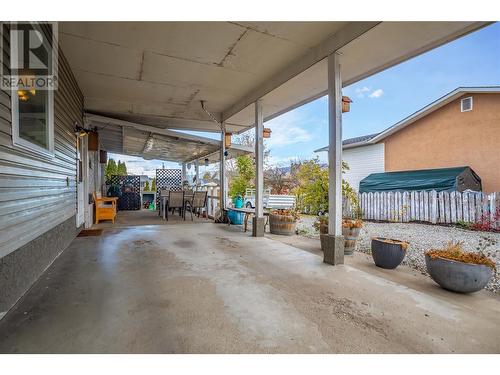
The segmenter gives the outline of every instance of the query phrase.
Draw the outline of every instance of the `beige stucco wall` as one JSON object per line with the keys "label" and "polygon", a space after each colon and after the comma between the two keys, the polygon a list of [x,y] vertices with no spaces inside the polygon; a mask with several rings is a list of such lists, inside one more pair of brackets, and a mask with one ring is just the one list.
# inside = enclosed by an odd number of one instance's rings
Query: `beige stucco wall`
{"label": "beige stucco wall", "polygon": [[500,193],[500,94],[471,94],[462,97],[473,96],[473,110],[468,112],[460,112],[460,98],[452,102],[381,141],[385,143],[385,167],[387,172],[392,171],[447,167],[468,165],[482,178],[483,191],[488,192],[496,191]]}

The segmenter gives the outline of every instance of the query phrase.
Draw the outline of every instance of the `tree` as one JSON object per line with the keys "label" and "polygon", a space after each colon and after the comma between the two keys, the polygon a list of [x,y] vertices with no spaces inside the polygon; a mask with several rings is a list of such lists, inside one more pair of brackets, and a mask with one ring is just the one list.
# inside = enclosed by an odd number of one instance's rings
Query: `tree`
{"label": "tree", "polygon": [[[297,207],[301,210],[312,214],[316,214],[320,211],[328,211],[328,192],[329,174],[328,169],[321,166],[318,158],[301,162],[292,167],[292,173],[294,173],[297,180],[297,186],[294,190],[296,195]],[[349,199],[355,208],[355,212],[358,211],[358,202],[356,193],[349,183],[343,179],[342,182],[342,196]],[[342,173],[349,169],[348,163],[342,161]]]}
{"label": "tree", "polygon": [[144,191],[148,191],[150,190],[149,181],[147,181],[145,182]]}
{"label": "tree", "polygon": [[301,162],[296,172],[296,176],[298,185],[294,190],[296,197],[296,205],[301,210],[312,214],[316,214],[320,211],[328,210],[328,169],[321,168],[318,158]]}
{"label": "tree", "polygon": [[124,176],[128,174],[125,162],[121,162],[119,159],[117,167],[117,174],[121,176]]}
{"label": "tree", "polygon": [[156,191],[156,177],[154,177],[152,181],[151,187],[151,191]]}
{"label": "tree", "polygon": [[110,181],[112,175],[117,175],[117,166],[115,161],[113,160],[115,159],[110,158],[107,163],[105,169],[105,177],[106,181]]}
{"label": "tree", "polygon": [[289,177],[288,168],[286,167],[275,166],[267,169],[264,172],[264,181],[267,186],[270,187],[273,194],[285,194],[290,190],[289,186],[289,182],[290,178]]}
{"label": "tree", "polygon": [[233,198],[239,196],[243,197],[245,193],[246,189],[250,187],[251,180],[255,177],[255,172],[252,158],[247,155],[241,155],[236,158],[236,174],[230,183],[229,190],[229,195]]}

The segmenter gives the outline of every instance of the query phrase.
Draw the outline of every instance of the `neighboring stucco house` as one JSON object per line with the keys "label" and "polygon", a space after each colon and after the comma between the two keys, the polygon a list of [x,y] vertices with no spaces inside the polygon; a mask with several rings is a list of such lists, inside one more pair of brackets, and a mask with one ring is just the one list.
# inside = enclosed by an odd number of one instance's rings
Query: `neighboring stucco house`
{"label": "neighboring stucco house", "polygon": [[[344,176],[351,185],[358,189],[360,180],[372,173],[464,166],[469,166],[480,176],[484,192],[500,191],[500,87],[467,87],[457,89],[442,97],[380,133],[346,140],[343,141],[343,159],[350,165],[350,170]],[[316,151],[327,151],[327,147]]]}

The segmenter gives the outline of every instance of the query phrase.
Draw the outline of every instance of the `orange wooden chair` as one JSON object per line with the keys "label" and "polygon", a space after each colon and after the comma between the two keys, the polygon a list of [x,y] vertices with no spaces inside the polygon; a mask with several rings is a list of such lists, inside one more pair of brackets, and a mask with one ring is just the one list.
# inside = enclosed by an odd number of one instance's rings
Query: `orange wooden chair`
{"label": "orange wooden chair", "polygon": [[94,191],[93,196],[95,207],[95,214],[96,224],[98,224],[100,220],[112,220],[113,224],[115,220],[117,209],[117,199],[119,198],[113,197],[105,197],[105,198],[96,196],[98,195]]}

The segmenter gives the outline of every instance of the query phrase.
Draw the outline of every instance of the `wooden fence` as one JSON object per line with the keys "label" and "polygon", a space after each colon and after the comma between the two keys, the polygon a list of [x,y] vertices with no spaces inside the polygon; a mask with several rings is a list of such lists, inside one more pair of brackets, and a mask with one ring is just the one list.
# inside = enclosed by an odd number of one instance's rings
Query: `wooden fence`
{"label": "wooden fence", "polygon": [[[461,221],[472,223],[488,219],[493,223],[496,219],[496,228],[500,228],[499,214],[500,210],[500,192],[488,194],[473,192],[447,192],[425,191],[381,192],[359,194],[359,201],[364,219],[398,222],[423,221],[433,223],[454,223]],[[352,209],[349,204],[344,203],[344,216],[352,216]]]}

